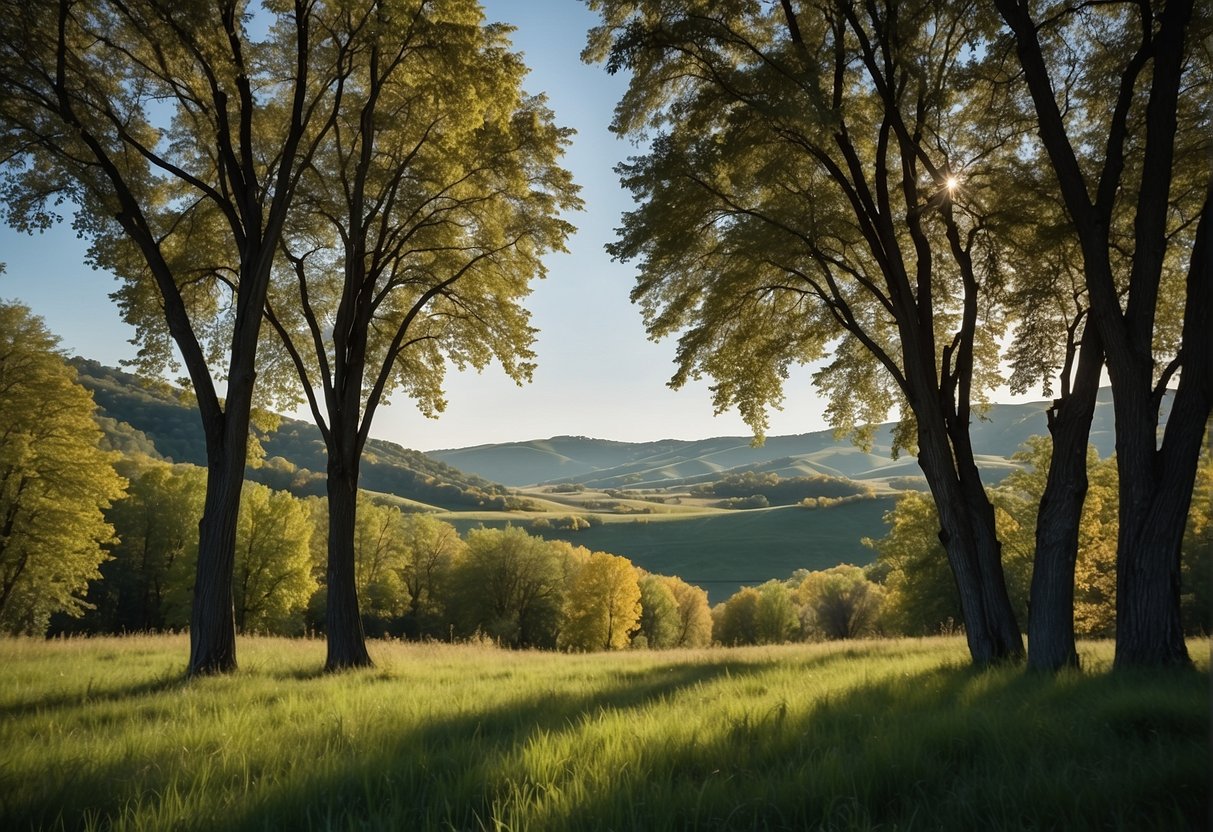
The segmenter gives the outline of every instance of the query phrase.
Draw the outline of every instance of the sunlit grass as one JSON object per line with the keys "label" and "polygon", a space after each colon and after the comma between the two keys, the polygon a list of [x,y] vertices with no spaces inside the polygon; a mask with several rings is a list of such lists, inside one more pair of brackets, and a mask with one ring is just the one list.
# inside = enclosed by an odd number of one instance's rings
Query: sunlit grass
{"label": "sunlit grass", "polygon": [[1202,669],[1198,673],[1109,675],[1110,645],[1084,645],[1085,673],[1044,679],[1013,668],[977,673],[966,668],[963,642],[955,639],[585,656],[508,652],[481,646],[373,644],[376,669],[342,675],[321,676],[322,642],[243,638],[239,674],[187,681],[180,676],[188,644],[183,636],[137,638],[0,642],[0,829],[851,829],[1204,829],[1210,780],[1208,648],[1194,644]]}

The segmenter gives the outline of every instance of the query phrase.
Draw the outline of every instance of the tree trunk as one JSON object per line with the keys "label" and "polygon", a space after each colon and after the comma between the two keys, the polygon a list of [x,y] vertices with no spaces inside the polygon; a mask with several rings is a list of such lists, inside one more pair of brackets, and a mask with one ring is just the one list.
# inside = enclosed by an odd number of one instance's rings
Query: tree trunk
{"label": "tree trunk", "polygon": [[187,673],[192,676],[231,672],[236,669],[235,623],[232,585],[238,512],[243,481],[246,446],[242,441],[237,452],[230,448],[213,450],[208,444],[209,463],[203,514],[199,524],[199,544],[190,627],[190,656]]}
{"label": "tree trunk", "polygon": [[[1153,459],[1156,455],[1154,448],[1129,450],[1127,437],[1123,444],[1118,442],[1118,453],[1124,452],[1125,460],[1118,466],[1121,480],[1117,569],[1117,611],[1115,667],[1185,665],[1190,663],[1180,621],[1180,549],[1196,466],[1197,452],[1191,454],[1190,464],[1179,466],[1191,470],[1161,470],[1162,465],[1132,464],[1147,454]],[[1134,436],[1136,442],[1143,442],[1143,436]],[[1199,431],[1203,437],[1203,420]]]}
{"label": "tree trunk", "polygon": [[[1116,668],[1190,665],[1180,617],[1180,553],[1199,457],[1213,406],[1213,322],[1209,308],[1213,299],[1213,184],[1211,180],[1199,223],[1187,278],[1187,292],[1180,359],[1181,372],[1160,449],[1155,450],[1156,403],[1134,401],[1137,407],[1123,409],[1144,423],[1125,436],[1143,447],[1125,448],[1124,459],[1118,458],[1121,505],[1118,552]],[[1120,407],[1118,407],[1118,454],[1121,450]]]}
{"label": "tree trunk", "polygon": [[343,464],[338,449],[330,448],[327,485],[329,510],[326,623],[327,654],[325,671],[335,671],[349,668],[374,666],[365,646],[365,635],[360,615],[357,593],[354,541],[356,520],[358,465]]}
{"label": "tree trunk", "polygon": [[[932,427],[919,417],[919,463],[930,488],[940,516],[941,527],[939,538],[945,550],[957,587],[968,645],[974,666],[983,667],[1022,656],[1022,644],[1009,602],[998,604],[995,599],[999,591],[1006,597],[1005,583],[999,581],[995,587],[986,587],[979,559],[977,534],[970,509],[971,497],[967,500],[955,471],[952,449],[941,426]],[[1011,617],[1010,625],[999,617],[1009,613]],[[1013,637],[1007,637],[1008,630],[1014,631]],[[1001,575],[1001,562],[996,568]]]}
{"label": "tree trunk", "polygon": [[1102,350],[1095,327],[1089,327],[1084,336],[1072,391],[1056,402],[1048,417],[1053,449],[1045,486],[1038,509],[1035,538],[1036,544],[1028,616],[1028,665],[1031,670],[1049,672],[1079,666],[1074,633],[1074,595],[1075,569],[1082,512],[1088,487],[1087,458],[1090,428],[1098,395]]}

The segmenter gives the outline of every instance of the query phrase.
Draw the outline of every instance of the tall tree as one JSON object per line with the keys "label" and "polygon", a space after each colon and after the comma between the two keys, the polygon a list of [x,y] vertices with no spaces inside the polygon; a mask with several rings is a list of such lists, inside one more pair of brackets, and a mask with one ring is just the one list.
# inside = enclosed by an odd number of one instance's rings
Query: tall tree
{"label": "tall tree", "polygon": [[[1114,398],[1119,476],[1119,524],[1117,554],[1117,667],[1188,664],[1180,614],[1180,550],[1199,454],[1213,402],[1213,328],[1209,316],[1213,279],[1213,182],[1209,167],[1209,133],[1210,55],[1197,44],[1211,33],[1208,7],[1188,0],[1084,3],[995,0],[1008,27],[1037,116],[1041,143],[1081,253],[1093,324],[1101,339]],[[1160,443],[1160,421],[1170,386],[1175,386]],[[1182,312],[1166,309],[1177,298],[1183,298]]]}
{"label": "tall tree", "polygon": [[232,581],[236,529],[256,371],[254,366],[266,291],[279,240],[304,165],[329,122],[348,59],[343,44],[321,34],[315,18],[329,7],[307,0],[273,4],[257,22],[270,23],[263,38],[251,34],[243,0],[152,0],[34,3],[4,0],[0,13],[0,143],[7,174],[4,180],[7,221],[30,230],[57,221],[56,206],[68,199],[77,205],[76,227],[92,241],[92,262],[114,270],[127,282],[117,295],[126,317],[139,328],[144,364],[159,368],[175,348],[189,373],[204,427],[208,475],[190,627],[189,674],[221,672],[236,668]]}
{"label": "tall tree", "polygon": [[706,591],[675,576],[666,576],[662,578],[670,588],[678,607],[678,630],[672,646],[690,648],[705,647],[710,645],[712,640],[712,617]]}
{"label": "tall tree", "polygon": [[328,450],[329,549],[326,666],[331,669],[368,664],[352,564],[360,459],[377,410],[393,390],[404,390],[428,416],[443,410],[441,385],[447,363],[481,369],[494,359],[519,383],[530,377],[534,331],[520,302],[529,292],[529,280],[544,275],[543,253],[560,248],[572,228],[557,215],[579,205],[570,176],[556,164],[570,133],[555,126],[542,98],[525,96],[520,86],[526,69],[519,55],[510,52],[506,26],[485,24],[478,4],[465,0],[366,0],[345,4],[334,38],[351,45],[347,86],[341,91],[335,128],[307,169],[305,207],[290,222],[282,245],[286,256],[265,311],[280,337]]}
{"label": "tall tree", "polygon": [[901,408],[900,445],[914,448],[939,510],[941,539],[959,591],[971,656],[980,665],[1023,656],[1022,637],[1006,591],[994,515],[974,460],[968,425],[995,375],[1003,273],[999,246],[989,233],[992,183],[1000,181],[998,155],[1013,137],[989,113],[995,105],[991,86],[980,81],[978,51],[990,42],[994,20],[984,5],[966,0],[807,4],[781,0],[779,4],[587,0],[603,17],[583,56],[632,73],[628,91],[616,109],[613,130],[638,137],[657,130],[646,153],[620,168],[640,207],[626,216],[619,241],[609,248],[620,259],[639,259],[641,273],[632,297],[642,305],[651,336],[680,333],[675,386],[706,374],[712,377],[717,408],[737,406],[759,436],[766,426],[765,407],[779,403],[789,367],[834,352],[833,361],[814,378],[831,397],[827,413],[836,427],[857,430],[859,439],[897,403]]}
{"label": "tall tree", "polygon": [[108,557],[102,545],[112,541],[113,529],[102,513],[124,490],[126,483],[114,470],[114,456],[99,449],[102,433],[93,419],[94,405],[91,395],[76,382],[76,373],[57,351],[57,339],[23,306],[0,302],[0,632],[43,634],[51,614],[61,611],[78,617],[87,606],[83,599],[89,581],[101,577],[97,567]]}
{"label": "tall tree", "polygon": [[[1083,508],[1088,492],[1087,448],[1103,367],[1103,351],[1098,329],[1090,324],[1089,299],[1081,271],[1081,255],[1070,233],[1065,213],[1032,155],[1005,158],[1008,185],[1001,196],[1008,209],[996,229],[1012,264],[1013,277],[1007,301],[1016,325],[1008,356],[1012,369],[1009,382],[1012,393],[1023,393],[1039,385],[1045,396],[1055,396],[1046,414],[1052,449],[1037,497],[1031,594],[1027,619],[1029,668],[1049,672],[1079,665],[1074,624],[1074,590]],[[1033,132],[1034,119],[1029,102],[1020,118],[1024,135]],[[1006,63],[996,52],[988,61],[995,67]]]}

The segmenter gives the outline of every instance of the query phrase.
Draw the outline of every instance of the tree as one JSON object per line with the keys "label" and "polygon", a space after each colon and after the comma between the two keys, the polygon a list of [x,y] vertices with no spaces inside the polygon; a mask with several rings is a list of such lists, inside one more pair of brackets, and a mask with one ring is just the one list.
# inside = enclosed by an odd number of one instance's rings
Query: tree
{"label": "tree", "polygon": [[637,625],[638,629],[633,639],[633,645],[655,649],[667,649],[675,646],[679,633],[681,623],[677,600],[668,582],[663,576],[645,573],[639,579],[641,613]]}
{"label": "tree", "polygon": [[[115,502],[106,517],[114,526],[116,541],[111,550],[112,559],[101,566],[102,579],[89,595],[96,594],[98,629],[113,632],[141,632],[163,630],[171,624],[188,622],[189,599],[192,576],[187,571],[197,562],[198,522],[202,515],[206,483],[206,470],[196,466],[183,464],[176,465],[150,461],[128,468],[129,487],[125,497]],[[184,604],[175,615],[171,606]]]}
{"label": "tree", "polygon": [[756,642],[760,644],[778,644],[791,640],[799,627],[799,620],[796,606],[791,590],[784,581],[772,580],[758,586],[759,599],[755,617],[755,628]]}
{"label": "tree", "polygon": [[709,646],[712,641],[712,617],[706,591],[675,576],[663,576],[664,581],[670,589],[677,603],[678,619],[678,630],[672,646],[686,648],[696,648]]}
{"label": "tree", "polygon": [[725,646],[753,645],[758,643],[757,618],[760,601],[760,593],[753,587],[744,587],[727,600],[713,608],[713,640]]}
{"label": "tree", "polygon": [[302,630],[302,613],[316,588],[316,582],[312,574],[310,544],[312,526],[308,511],[302,502],[287,492],[273,490],[259,483],[252,482],[245,485],[238,524],[234,590],[236,624],[240,632],[266,632],[296,635]]}
{"label": "tree", "polygon": [[[1210,33],[1208,9],[1189,0],[1084,5],[1023,0],[995,0],[1007,27],[1039,123],[1040,149],[1056,179],[1056,190],[1072,222],[1071,232],[1081,251],[1092,321],[1102,342],[1116,413],[1120,513],[1117,552],[1117,667],[1189,664],[1180,611],[1180,553],[1198,459],[1213,401],[1213,332],[1209,318],[1213,280],[1213,179],[1209,172],[1207,102],[1211,82],[1210,56],[1196,44]],[[1159,442],[1162,405],[1170,395],[1171,407]],[[1167,310],[1180,297],[1183,309]]]}
{"label": "tree", "polygon": [[[357,595],[364,600],[363,614],[372,624],[376,635],[382,636],[407,611],[410,599],[403,572],[408,566],[409,550],[403,514],[398,508],[364,501],[356,519],[353,544],[354,550],[355,584]],[[326,584],[327,598],[326,609],[331,602],[332,588]],[[326,626],[331,626],[331,622],[326,615]]]}
{"label": "tree", "polygon": [[877,631],[884,592],[880,586],[870,581],[862,568],[848,564],[841,564],[826,570],[807,573],[793,591],[794,598],[801,611],[801,627],[806,636],[833,640],[857,638]]}
{"label": "tree", "polygon": [[[1013,393],[1023,393],[1039,383],[1046,397],[1058,392],[1046,414],[1052,446],[1042,487],[1034,490],[1036,511],[1033,567],[1028,620],[1028,664],[1031,669],[1049,672],[1078,665],[1074,623],[1074,589],[1084,502],[1088,491],[1087,445],[1101,377],[1103,350],[1097,327],[1090,325],[1089,302],[1081,272],[1081,255],[1071,238],[1064,212],[1041,179],[1040,166],[1031,157],[1006,159],[1016,185],[1005,190],[1006,199],[1024,203],[1014,213],[1016,218],[998,230],[1012,255],[1014,275],[1008,301],[1018,323],[1008,357],[1013,369],[1008,383]],[[1029,135],[1034,128],[1029,118],[1022,132]]]}
{"label": "tree", "polygon": [[523,529],[511,526],[504,529],[475,529],[466,534],[466,555],[456,564],[449,604],[462,617],[461,630],[467,636],[479,631],[511,647],[555,647],[564,599],[566,551],[539,538],[528,535]]}
{"label": "tree", "polygon": [[951,629],[962,619],[954,581],[942,556],[941,545],[935,532],[938,523],[934,505],[929,496],[916,492],[908,492],[899,497],[894,508],[883,517],[890,531],[878,540],[865,539],[864,543],[876,550],[878,562],[889,570],[884,583],[887,594],[883,615],[885,627],[893,631],[914,636],[931,635]]}
{"label": "tree", "polygon": [[766,425],[765,407],[779,404],[789,367],[822,357],[831,346],[835,358],[813,378],[830,397],[827,413],[836,427],[855,431],[862,444],[895,403],[901,405],[898,445],[915,449],[938,509],[945,552],[956,580],[973,662],[982,665],[1023,656],[1022,638],[1006,589],[994,516],[972,453],[968,424],[997,373],[997,337],[1003,325],[997,302],[1005,278],[998,243],[988,231],[1001,150],[1015,139],[996,118],[995,89],[981,81],[978,54],[989,43],[993,20],[983,5],[965,0],[868,3],[780,4],[588,0],[603,17],[583,56],[632,73],[629,88],[616,110],[613,130],[636,137],[657,130],[646,153],[619,168],[639,207],[625,216],[619,240],[608,248],[620,260],[640,259],[640,273],[634,293],[653,337],[680,336],[674,387],[704,375],[713,377],[716,408],[736,406],[760,437]]}
{"label": "tree", "polygon": [[566,623],[561,634],[562,646],[569,650],[584,651],[624,649],[641,620],[641,592],[635,568],[627,558],[595,551],[581,568],[564,602]]}
{"label": "tree", "polygon": [[340,10],[302,0],[272,5],[265,39],[251,38],[243,3],[154,0],[38,3],[6,0],[0,10],[0,156],[5,160],[4,199],[7,222],[29,231],[59,220],[56,208],[66,199],[77,206],[76,228],[91,241],[90,259],[125,279],[117,297],[126,318],[138,328],[144,367],[158,369],[171,361],[174,344],[189,373],[204,428],[208,474],[190,627],[189,674],[224,672],[236,668],[233,575],[237,518],[244,475],[262,309],[280,235],[306,160],[331,123],[333,101],[349,57],[316,18]]}
{"label": "tree", "polygon": [[102,546],[111,541],[113,530],[102,512],[123,494],[126,483],[114,470],[114,455],[100,450],[101,431],[93,420],[94,406],[91,395],[76,382],[76,374],[57,350],[57,340],[25,306],[0,302],[0,632],[43,634],[52,613],[61,612],[78,617],[86,607],[83,599],[89,581],[100,577],[98,566],[108,557]]}
{"label": "tree", "polygon": [[520,87],[526,69],[519,55],[510,52],[506,27],[485,24],[478,5],[464,1],[367,0],[346,4],[335,37],[351,46],[332,136],[320,146],[305,175],[302,208],[288,223],[283,244],[284,259],[265,307],[326,444],[329,533],[327,633],[329,669],[369,664],[359,617],[353,565],[360,460],[377,409],[395,389],[404,391],[431,417],[443,410],[442,381],[447,364],[484,369],[493,358],[519,383],[531,377],[534,331],[520,302],[528,293],[530,279],[544,276],[543,254],[562,248],[571,227],[556,215],[579,205],[569,174],[556,164],[570,133],[555,126],[542,98],[524,96]]}
{"label": "tree", "polygon": [[446,612],[444,598],[453,566],[462,556],[464,544],[453,526],[428,515],[414,514],[405,517],[400,531],[406,554],[401,575],[408,598],[406,634],[417,636],[429,635],[433,636],[446,635],[438,626]]}

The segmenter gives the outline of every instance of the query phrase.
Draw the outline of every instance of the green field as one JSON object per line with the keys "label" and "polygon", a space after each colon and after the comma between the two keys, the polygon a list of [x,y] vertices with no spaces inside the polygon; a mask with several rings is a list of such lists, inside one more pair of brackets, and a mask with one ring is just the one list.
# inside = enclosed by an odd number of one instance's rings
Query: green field
{"label": "green field", "polygon": [[[605,517],[606,523],[576,532],[543,530],[544,537],[563,539],[592,549],[623,555],[642,568],[659,574],[676,575],[708,591],[712,603],[725,600],[742,585],[756,585],[773,578],[786,578],[799,568],[822,570],[841,563],[866,564],[872,561],[875,553],[860,542],[864,528],[875,537],[885,533],[881,518],[896,502],[891,496],[815,509],[796,507],[686,515],[657,515],[641,518]],[[487,514],[469,520],[452,513],[443,517],[463,532],[478,525],[501,526],[508,522]],[[525,527],[525,518],[509,521]]]}
{"label": "green field", "polygon": [[1083,644],[1087,673],[1047,677],[1007,668],[979,673],[966,668],[963,641],[939,639],[583,656],[501,651],[491,646],[372,643],[377,669],[329,677],[318,673],[324,649],[320,642],[246,638],[241,641],[242,670],[229,677],[182,681],[185,636],[61,641],[1,640],[0,651],[0,829],[351,829],[371,830],[814,829],[1081,829],[1174,830],[1207,828],[1210,776],[1208,650],[1193,644],[1200,672],[1108,675],[1110,644]]}

